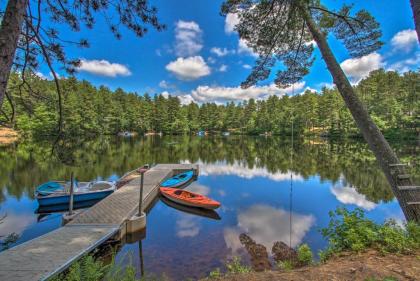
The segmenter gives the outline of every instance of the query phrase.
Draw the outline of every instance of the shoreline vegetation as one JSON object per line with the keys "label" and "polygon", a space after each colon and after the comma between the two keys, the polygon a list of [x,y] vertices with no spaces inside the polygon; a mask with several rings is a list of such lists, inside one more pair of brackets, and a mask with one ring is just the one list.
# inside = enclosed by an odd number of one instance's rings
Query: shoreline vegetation
{"label": "shoreline vegetation", "polygon": [[[321,136],[333,138],[342,137],[362,137],[350,113],[336,88],[323,88],[318,92],[308,89],[303,93],[292,96],[271,96],[264,100],[249,100],[236,103],[230,101],[224,105],[214,103],[204,103],[200,105],[196,103],[182,104],[180,99],[175,96],[156,95],[152,96],[147,93],[140,97],[137,93],[126,92],[119,88],[113,91],[103,86],[97,87],[86,81],[79,81],[74,78],[64,78],[60,80],[63,91],[63,134],[67,136],[115,135],[125,132],[134,132],[142,135],[155,133],[172,134],[193,134],[199,131],[205,131],[211,134],[225,132],[232,134],[253,135],[290,135],[292,118],[295,135],[312,136]],[[382,69],[371,72],[369,76],[354,86],[357,93],[364,103],[375,122],[384,133],[387,138],[414,139],[419,136],[420,80],[420,73],[414,72],[399,73]],[[0,124],[15,129],[24,135],[39,138],[56,135],[59,117],[53,81],[46,80],[34,75],[30,77],[33,92],[12,90],[21,82],[19,76],[15,72],[10,79],[10,93],[13,97],[13,104],[7,102],[3,105]],[[35,93],[42,93],[43,98],[39,98]]]}
{"label": "shoreline vegetation", "polygon": [[[357,209],[350,211],[344,208],[338,208],[329,213],[330,217],[329,225],[320,231],[328,242],[327,248],[319,253],[319,261],[314,260],[314,255],[308,245],[302,244],[295,249],[288,247],[285,243],[280,241],[275,243],[272,250],[273,259],[270,259],[266,248],[252,240],[247,234],[240,234],[240,240],[250,257],[251,262],[250,266],[242,264],[240,257],[234,257],[226,263],[224,269],[216,268],[203,280],[302,280],[358,280],[372,281],[413,280],[420,274],[420,269],[417,265],[420,258],[420,224],[409,222],[402,225],[393,220],[386,221],[382,224],[378,224],[366,218],[363,209]],[[146,275],[138,279],[135,268],[131,265],[123,267],[115,263],[114,259],[108,264],[103,263],[100,259],[95,260],[92,256],[86,256],[74,264],[65,272],[50,280],[63,280],[67,281],[84,280],[125,280],[129,281],[142,280],[169,280],[166,276]]]}

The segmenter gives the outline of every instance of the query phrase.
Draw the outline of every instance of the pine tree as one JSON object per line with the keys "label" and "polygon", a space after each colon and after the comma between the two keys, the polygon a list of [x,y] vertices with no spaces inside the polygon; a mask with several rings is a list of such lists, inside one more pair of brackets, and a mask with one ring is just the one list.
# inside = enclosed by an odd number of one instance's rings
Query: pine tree
{"label": "pine tree", "polygon": [[[364,138],[371,148],[404,212],[407,219],[420,221],[420,205],[410,205],[406,202],[416,201],[416,193],[409,191],[400,191],[395,180],[395,169],[390,166],[401,163],[357,95],[336,59],[326,39],[326,34],[333,33],[336,38],[343,42],[351,57],[360,57],[368,54],[380,48],[382,44],[379,40],[381,36],[379,25],[367,11],[361,10],[354,14],[351,6],[345,5],[338,11],[334,11],[321,4],[319,0],[297,0],[293,1],[283,0],[251,1],[247,0],[227,0],[222,6],[222,14],[234,13],[239,14],[240,21],[236,28],[240,37],[260,56],[247,79],[242,83],[242,87],[249,87],[260,81],[268,78],[277,61],[282,61],[286,69],[277,71],[275,82],[281,88],[300,81],[307,74],[314,60],[312,54],[314,49],[310,39],[315,41],[319,49],[336,86],[352,115]],[[402,168],[399,173],[405,173]],[[407,184],[413,184],[408,180]]]}

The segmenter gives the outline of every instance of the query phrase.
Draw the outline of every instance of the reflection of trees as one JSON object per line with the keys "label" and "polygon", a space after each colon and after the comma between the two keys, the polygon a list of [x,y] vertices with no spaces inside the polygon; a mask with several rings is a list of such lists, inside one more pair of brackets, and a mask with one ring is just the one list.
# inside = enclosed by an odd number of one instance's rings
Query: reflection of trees
{"label": "reflection of trees", "polygon": [[[389,201],[393,197],[386,181],[375,161],[374,157],[365,144],[355,142],[315,144],[301,142],[295,145],[293,166],[290,162],[290,146],[287,141],[279,137],[266,138],[260,137],[248,137],[232,136],[228,138],[214,137],[207,137],[203,138],[184,136],[165,137],[131,138],[127,139],[106,137],[90,140],[77,141],[75,145],[70,145],[76,165],[64,165],[57,157],[51,157],[51,142],[23,142],[13,147],[6,147],[0,148],[0,187],[6,187],[9,194],[19,197],[25,192],[32,196],[33,187],[45,181],[55,179],[68,179],[72,169],[79,181],[91,180],[100,176],[105,178],[114,174],[121,175],[128,171],[145,163],[175,163],[183,161],[211,163],[218,161],[224,161],[228,164],[239,163],[249,168],[264,168],[273,173],[292,171],[306,178],[318,174],[322,180],[329,180],[336,182],[343,176],[348,184],[356,188],[358,192],[366,195],[368,200],[377,202],[381,200]],[[417,149],[407,145],[397,145],[397,151],[402,159],[416,160]],[[65,143],[61,146],[66,147]]]}

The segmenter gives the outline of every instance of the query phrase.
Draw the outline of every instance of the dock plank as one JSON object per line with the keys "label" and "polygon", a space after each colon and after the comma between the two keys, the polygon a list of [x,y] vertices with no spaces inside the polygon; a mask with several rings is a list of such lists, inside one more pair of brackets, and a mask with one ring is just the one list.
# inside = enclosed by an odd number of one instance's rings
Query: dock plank
{"label": "dock plank", "polygon": [[26,280],[43,280],[56,273],[60,272],[66,268],[75,260],[88,253],[119,231],[119,226],[113,225],[98,225],[82,226],[65,226],[37,238],[24,243],[0,253],[0,280],[11,280],[15,281]]}
{"label": "dock plank", "polygon": [[[125,222],[137,212],[140,194],[140,177],[137,177],[103,200],[79,214],[67,225],[37,238],[24,243],[0,253],[0,280],[16,281],[25,280],[44,280],[68,268],[73,262],[94,249],[111,237],[120,236],[125,232]],[[144,177],[143,208],[148,209],[159,194],[159,186],[161,182],[177,173],[192,169],[197,177],[198,173],[198,165],[186,164],[159,164],[146,172]]]}
{"label": "dock plank", "polygon": [[[139,188],[140,182],[140,178],[136,178],[122,188],[121,188],[106,198],[80,214],[70,223],[71,225],[80,224],[95,224],[99,223],[104,224],[122,224],[126,220],[133,215],[138,206],[140,194]],[[145,173],[144,180],[143,198],[145,198],[158,187],[161,181],[172,175],[172,170],[162,169],[164,170],[151,170]],[[143,208],[147,208],[147,203]]]}

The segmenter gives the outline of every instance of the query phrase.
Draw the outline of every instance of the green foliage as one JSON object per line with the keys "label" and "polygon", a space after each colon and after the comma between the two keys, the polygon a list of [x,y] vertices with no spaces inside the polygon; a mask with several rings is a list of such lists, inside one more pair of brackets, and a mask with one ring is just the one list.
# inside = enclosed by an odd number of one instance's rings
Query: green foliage
{"label": "green foliage", "polygon": [[111,263],[106,265],[102,262],[93,258],[93,257],[89,255],[82,258],[78,261],[72,264],[70,268],[65,272],[48,280],[51,281],[123,281],[152,281],[167,280],[164,276],[160,278],[153,275],[146,275],[140,278],[141,279],[136,278],[136,270],[132,265],[123,266],[116,263],[114,259],[112,259]]}
{"label": "green foliage", "polygon": [[[381,46],[380,38],[382,34],[378,22],[365,10],[353,11],[354,5],[343,4],[340,10],[333,10],[323,4],[318,0],[301,0],[291,1],[285,0],[271,1],[225,0],[222,5],[221,10],[222,14],[236,14],[239,20],[235,28],[241,39],[245,40],[248,47],[259,56],[247,79],[242,83],[242,87],[249,87],[270,78],[272,71],[276,70],[274,83],[281,87],[286,87],[300,81],[308,74],[315,59],[313,55],[314,47],[309,42],[313,39],[322,46],[320,50],[325,54],[323,45],[329,45],[324,36],[318,36],[319,33],[334,35],[336,39],[342,42],[351,57],[361,57],[378,50]],[[281,63],[283,67],[280,69],[276,66]],[[330,69],[334,77],[336,72]]]}
{"label": "green foliage", "polygon": [[109,270],[110,266],[105,266],[101,261],[95,261],[92,256],[85,256],[80,260],[72,265],[69,269],[67,273],[58,275],[50,280],[53,281],[93,281],[102,280],[108,270]]}
{"label": "green foliage", "polygon": [[226,267],[229,273],[247,273],[251,271],[251,268],[247,266],[242,265],[241,260],[239,257],[235,256],[232,260],[226,263]]}
{"label": "green foliage", "polygon": [[217,268],[213,270],[209,273],[209,278],[214,279],[220,278],[222,275],[220,269],[221,268]]}
{"label": "green foliage", "polygon": [[313,260],[313,254],[310,248],[307,244],[303,244],[299,246],[297,250],[298,258],[299,262],[304,265],[308,265],[312,264]]}
{"label": "green foliage", "polygon": [[411,253],[420,247],[419,239],[420,226],[413,222],[409,222],[403,227],[399,225],[394,221],[390,220],[381,225],[376,223],[364,217],[364,211],[358,208],[353,211],[349,211],[344,208],[339,208],[335,211],[330,213],[330,221],[328,227],[321,230],[324,237],[328,239],[329,244],[328,248],[320,253],[321,262],[327,260],[332,254],[344,251],[362,251],[368,248],[374,248],[386,253]]}
{"label": "green foliage", "polygon": [[391,276],[390,277],[386,277],[382,279],[378,279],[374,277],[369,277],[364,280],[367,281],[397,281],[399,280]]}
{"label": "green foliage", "polygon": [[294,268],[293,264],[294,263],[288,260],[284,260],[286,261],[278,261],[276,264],[278,268],[283,270],[288,271],[292,270]]}
{"label": "green foliage", "polygon": [[[64,132],[69,135],[82,135],[115,134],[122,131],[135,131],[139,132],[154,131],[169,134],[184,134],[200,130],[215,131],[229,131],[242,134],[263,134],[268,131],[273,134],[286,135],[291,133],[291,120],[293,119],[295,134],[342,136],[359,136],[359,132],[348,109],[336,89],[324,88],[319,92],[307,91],[301,95],[277,97],[271,96],[265,100],[257,100],[252,99],[236,104],[232,102],[222,105],[210,103],[182,105],[177,97],[157,95],[151,98],[147,93],[142,96],[119,89],[113,91],[103,86],[96,88],[88,82],[70,78],[61,80],[63,91],[64,113]],[[366,106],[371,116],[387,136],[398,138],[416,136],[417,122],[415,117],[419,115],[420,101],[420,72],[407,72],[402,75],[392,71],[376,70],[358,84],[355,89],[357,93]],[[55,135],[58,116],[53,82],[33,77],[33,88],[43,92],[47,99],[36,99],[27,92],[18,93],[15,86],[20,83],[19,76],[12,74],[9,82],[10,92],[14,100],[16,111],[15,122],[0,114],[0,123],[13,124],[21,131],[34,136]],[[8,103],[4,103],[4,112],[11,115]]]}

